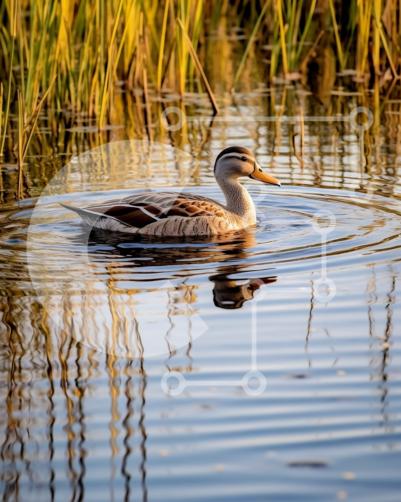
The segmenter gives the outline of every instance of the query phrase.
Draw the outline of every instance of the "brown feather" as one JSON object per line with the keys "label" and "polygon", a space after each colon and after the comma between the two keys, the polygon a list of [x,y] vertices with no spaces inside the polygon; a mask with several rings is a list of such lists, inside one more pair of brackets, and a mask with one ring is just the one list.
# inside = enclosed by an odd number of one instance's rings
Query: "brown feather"
{"label": "brown feather", "polygon": [[142,228],[150,224],[174,216],[189,217],[205,216],[224,217],[225,213],[225,208],[220,204],[208,198],[191,194],[181,194],[165,192],[153,193],[148,193],[137,194],[117,201],[112,201],[97,205],[90,206],[88,209],[101,214],[108,215],[124,223],[137,228]]}

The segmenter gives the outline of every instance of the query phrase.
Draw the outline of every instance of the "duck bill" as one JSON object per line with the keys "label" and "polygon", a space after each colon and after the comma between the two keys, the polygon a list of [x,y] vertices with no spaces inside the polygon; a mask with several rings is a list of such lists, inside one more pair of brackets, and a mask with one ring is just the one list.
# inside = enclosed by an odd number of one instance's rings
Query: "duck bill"
{"label": "duck bill", "polygon": [[257,167],[252,174],[250,176],[251,178],[265,183],[268,184],[279,186],[281,186],[281,184],[279,180],[273,176],[266,173],[262,171],[259,171]]}

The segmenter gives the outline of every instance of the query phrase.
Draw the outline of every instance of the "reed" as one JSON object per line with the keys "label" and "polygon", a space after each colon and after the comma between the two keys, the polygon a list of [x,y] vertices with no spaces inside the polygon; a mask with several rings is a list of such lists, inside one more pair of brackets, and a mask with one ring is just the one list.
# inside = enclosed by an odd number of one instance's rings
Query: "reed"
{"label": "reed", "polygon": [[[253,87],[248,67],[258,67],[262,76],[272,81],[277,77],[292,79],[303,78],[312,58],[320,61],[329,55],[328,47],[335,51],[335,72],[354,71],[357,82],[399,78],[401,58],[401,0],[346,1],[251,0],[247,2],[191,0],[85,0],[4,0],[0,5],[1,28],[0,33],[0,155],[14,156],[23,165],[34,130],[38,121],[38,109],[48,114],[66,113],[73,118],[84,117],[96,120],[99,129],[105,128],[116,114],[116,99],[121,90],[137,93],[142,90],[142,104],[147,126],[153,121],[151,102],[155,94],[177,93],[184,101],[188,92],[203,90],[208,94],[212,109],[217,110],[216,86],[221,91]],[[24,156],[19,155],[21,109],[23,113]],[[229,73],[220,54],[234,55]],[[240,27],[246,36],[235,41],[231,35],[235,27]],[[216,38],[209,35],[217,32],[225,36]]]}

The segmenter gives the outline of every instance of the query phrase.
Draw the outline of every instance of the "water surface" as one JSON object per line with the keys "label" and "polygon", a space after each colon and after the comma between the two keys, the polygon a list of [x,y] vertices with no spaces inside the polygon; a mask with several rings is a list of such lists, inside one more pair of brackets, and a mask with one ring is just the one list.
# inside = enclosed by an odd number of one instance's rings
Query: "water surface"
{"label": "water surface", "polygon": [[[0,215],[0,315],[1,433],[2,487],[5,500],[227,500],[331,500],[398,501],[400,492],[401,402],[401,314],[400,303],[401,211],[397,136],[390,123],[363,133],[349,124],[352,100],[341,119],[324,122],[305,118],[303,166],[293,147],[299,148],[299,124],[290,113],[272,119],[265,113],[263,96],[245,96],[238,106],[227,104],[220,118],[211,123],[202,108],[187,121],[190,133],[201,142],[200,126],[210,129],[201,149],[184,148],[181,154],[166,140],[151,148],[147,142],[119,143],[74,157],[38,200],[45,176],[31,184],[31,197],[18,204],[10,202]],[[246,181],[257,206],[258,226],[223,239],[159,243],[88,231],[58,202],[89,203],[147,188],[186,190],[222,200],[210,167],[221,147],[239,143],[254,149],[261,163],[284,183],[281,190]]]}

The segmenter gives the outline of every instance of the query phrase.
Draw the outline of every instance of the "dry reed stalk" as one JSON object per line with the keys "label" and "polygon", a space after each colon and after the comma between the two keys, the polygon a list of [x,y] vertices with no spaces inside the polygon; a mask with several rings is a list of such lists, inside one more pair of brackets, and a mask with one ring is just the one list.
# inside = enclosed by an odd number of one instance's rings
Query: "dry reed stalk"
{"label": "dry reed stalk", "polygon": [[193,59],[195,65],[199,73],[204,84],[210,100],[215,114],[218,114],[219,110],[214,96],[211,88],[208,81],[201,64],[195,50],[189,37],[185,30],[184,26],[181,20],[179,18],[177,21],[183,32],[184,37],[188,45],[189,51]]}

